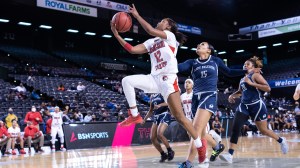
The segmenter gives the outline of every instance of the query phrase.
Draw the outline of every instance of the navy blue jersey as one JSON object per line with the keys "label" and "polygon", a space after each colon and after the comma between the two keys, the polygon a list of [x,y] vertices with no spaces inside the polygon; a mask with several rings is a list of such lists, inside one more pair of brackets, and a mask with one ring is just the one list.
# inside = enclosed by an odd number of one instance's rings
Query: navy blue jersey
{"label": "navy blue jersey", "polygon": [[244,70],[237,70],[229,69],[223,62],[220,58],[214,56],[210,56],[207,60],[200,60],[199,58],[195,59],[190,59],[178,65],[179,72],[191,72],[192,78],[194,82],[193,92],[195,93],[213,91],[217,91],[218,74],[218,70],[228,76],[240,76],[245,74],[247,72]]}
{"label": "navy blue jersey", "polygon": [[[244,81],[244,80],[245,77],[240,80],[240,85],[239,85],[242,91],[242,93],[241,102],[245,104],[250,104],[257,101],[261,99],[261,92],[255,87],[251,86],[245,82]],[[252,79],[252,75],[255,73],[251,73],[246,76],[253,82]]]}
{"label": "navy blue jersey", "polygon": [[[151,100],[151,106],[154,108],[155,105],[158,105],[165,102],[164,99],[161,94],[153,94],[151,97],[150,102]],[[168,106],[163,106],[155,110],[154,111],[154,115],[158,115],[164,112],[168,111]]]}

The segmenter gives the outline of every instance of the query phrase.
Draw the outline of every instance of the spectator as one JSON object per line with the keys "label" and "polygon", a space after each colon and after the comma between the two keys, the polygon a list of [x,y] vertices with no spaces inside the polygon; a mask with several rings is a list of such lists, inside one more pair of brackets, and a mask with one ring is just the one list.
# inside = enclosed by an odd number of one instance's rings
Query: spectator
{"label": "spectator", "polygon": [[57,89],[59,91],[65,91],[65,88],[63,84],[60,84]]}
{"label": "spectator", "polygon": [[72,91],[78,90],[77,89],[75,85],[75,83],[72,83],[70,89]]}
{"label": "spectator", "polygon": [[122,111],[121,110],[118,114],[118,121],[122,121],[125,120],[125,117]]}
{"label": "spectator", "polygon": [[40,112],[38,112],[36,111],[36,107],[34,106],[32,106],[31,111],[27,112],[27,113],[25,117],[24,122],[26,125],[29,122],[31,122],[31,125],[35,126],[38,130],[40,130],[39,123],[42,123],[43,122]]}
{"label": "spectator", "polygon": [[106,107],[111,110],[114,111],[116,109],[116,105],[112,102],[111,103],[111,99],[109,97],[106,103]]}
{"label": "spectator", "polygon": [[80,82],[79,81],[77,88],[78,91],[81,91],[85,90],[86,87]]}
{"label": "spectator", "polygon": [[95,113],[94,115],[93,113],[91,122],[96,122],[97,120]]}
{"label": "spectator", "polygon": [[20,132],[21,132],[19,127],[17,123],[17,120],[13,119],[12,121],[12,125],[10,128],[9,126],[8,133],[11,135],[12,155],[16,155],[15,146],[16,143],[19,143],[20,144],[20,148],[21,148],[19,152],[21,154],[26,154],[26,152],[24,150],[24,142]]}
{"label": "spectator", "polygon": [[73,121],[74,122],[78,122],[76,121],[81,122],[81,119],[78,112],[76,111],[75,111],[72,117]]}
{"label": "spectator", "polygon": [[24,139],[27,143],[29,148],[28,152],[31,153],[31,143],[40,143],[35,146],[35,151],[40,152],[44,152],[42,148],[44,145],[44,138],[43,134],[39,131],[37,127],[34,126],[32,122],[28,121],[30,122],[27,122],[27,125],[24,130]]}
{"label": "spectator", "polygon": [[35,81],[35,77],[31,74],[30,74],[27,79],[27,83],[29,81],[30,82],[34,82]]}
{"label": "spectator", "polygon": [[216,121],[213,121],[212,125],[213,131],[214,129],[216,133],[220,135],[222,131],[223,133],[224,129],[222,127],[222,126],[221,122],[220,122],[218,117],[216,115],[215,120]]}
{"label": "spectator", "polygon": [[4,154],[12,154],[8,151],[11,149],[11,136],[8,132],[5,126],[4,125],[3,121],[0,121],[0,144],[1,150],[6,144],[6,150]]}
{"label": "spectator", "polygon": [[70,109],[73,110],[77,109],[78,105],[78,104],[76,100],[72,100],[74,101],[70,104]]}
{"label": "spectator", "polygon": [[85,116],[83,121],[86,122],[90,122],[92,119],[92,112],[90,111],[88,111],[86,116]]}
{"label": "spectator", "polygon": [[10,89],[15,90],[20,93],[25,93],[26,92],[26,88],[24,87],[22,83],[20,83],[19,86],[12,88]]}
{"label": "spectator", "polygon": [[80,122],[83,122],[84,117],[83,116],[83,115],[79,110],[78,115],[78,116],[80,120]]}
{"label": "spectator", "polygon": [[72,122],[69,116],[68,117],[69,110],[69,106],[66,106],[64,111],[63,112],[63,116],[62,117],[63,123],[68,123]]}
{"label": "spectator", "polygon": [[6,118],[5,119],[6,124],[7,128],[10,128],[12,125],[12,120],[14,120],[18,121],[18,117],[13,113],[13,109],[11,108],[8,109],[8,114]]}
{"label": "spectator", "polygon": [[41,99],[40,95],[39,95],[37,90],[33,90],[31,93],[31,99],[34,100],[40,100]]}
{"label": "spectator", "polygon": [[26,91],[27,91],[25,87],[24,87],[22,83],[20,83],[20,85],[16,87],[10,89],[17,91],[16,92],[16,98],[21,99],[25,99],[26,97]]}

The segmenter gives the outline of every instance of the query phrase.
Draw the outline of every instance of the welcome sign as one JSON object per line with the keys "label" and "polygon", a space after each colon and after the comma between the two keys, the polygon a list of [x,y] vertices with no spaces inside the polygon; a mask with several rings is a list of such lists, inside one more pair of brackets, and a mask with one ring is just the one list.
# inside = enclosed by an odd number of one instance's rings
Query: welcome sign
{"label": "welcome sign", "polygon": [[94,17],[97,17],[97,9],[95,8],[90,7],[81,5],[79,5],[71,3],[59,1],[53,0],[37,0],[37,6],[40,7],[66,12],[83,15]]}
{"label": "welcome sign", "polygon": [[300,83],[300,78],[289,78],[291,79],[275,80],[269,80],[268,83],[269,84],[271,88],[287,87],[295,86]]}

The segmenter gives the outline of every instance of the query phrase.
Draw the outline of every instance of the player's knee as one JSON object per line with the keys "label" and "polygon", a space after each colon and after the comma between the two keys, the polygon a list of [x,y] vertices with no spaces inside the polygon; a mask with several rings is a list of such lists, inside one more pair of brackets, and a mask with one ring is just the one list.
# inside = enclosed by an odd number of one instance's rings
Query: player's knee
{"label": "player's knee", "polygon": [[158,135],[158,137],[160,140],[164,138],[164,136],[162,132],[159,132]]}
{"label": "player's knee", "polygon": [[261,129],[260,132],[262,135],[267,135],[268,130],[264,128],[265,129]]}
{"label": "player's knee", "polygon": [[128,84],[129,80],[129,76],[127,76],[123,78],[122,81],[122,86],[124,86]]}
{"label": "player's knee", "polygon": [[153,144],[157,139],[157,137],[155,136],[150,136],[150,139]]}

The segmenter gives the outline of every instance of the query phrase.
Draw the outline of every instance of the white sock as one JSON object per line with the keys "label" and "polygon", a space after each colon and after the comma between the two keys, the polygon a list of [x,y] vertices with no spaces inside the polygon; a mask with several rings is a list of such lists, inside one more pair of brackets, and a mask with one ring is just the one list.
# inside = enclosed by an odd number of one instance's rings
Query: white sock
{"label": "white sock", "polygon": [[136,106],[134,109],[130,109],[132,116],[135,117],[138,115],[138,110]]}
{"label": "white sock", "polygon": [[199,137],[198,138],[194,140],[194,145],[195,143],[196,148],[198,148],[202,147],[202,143]]}

